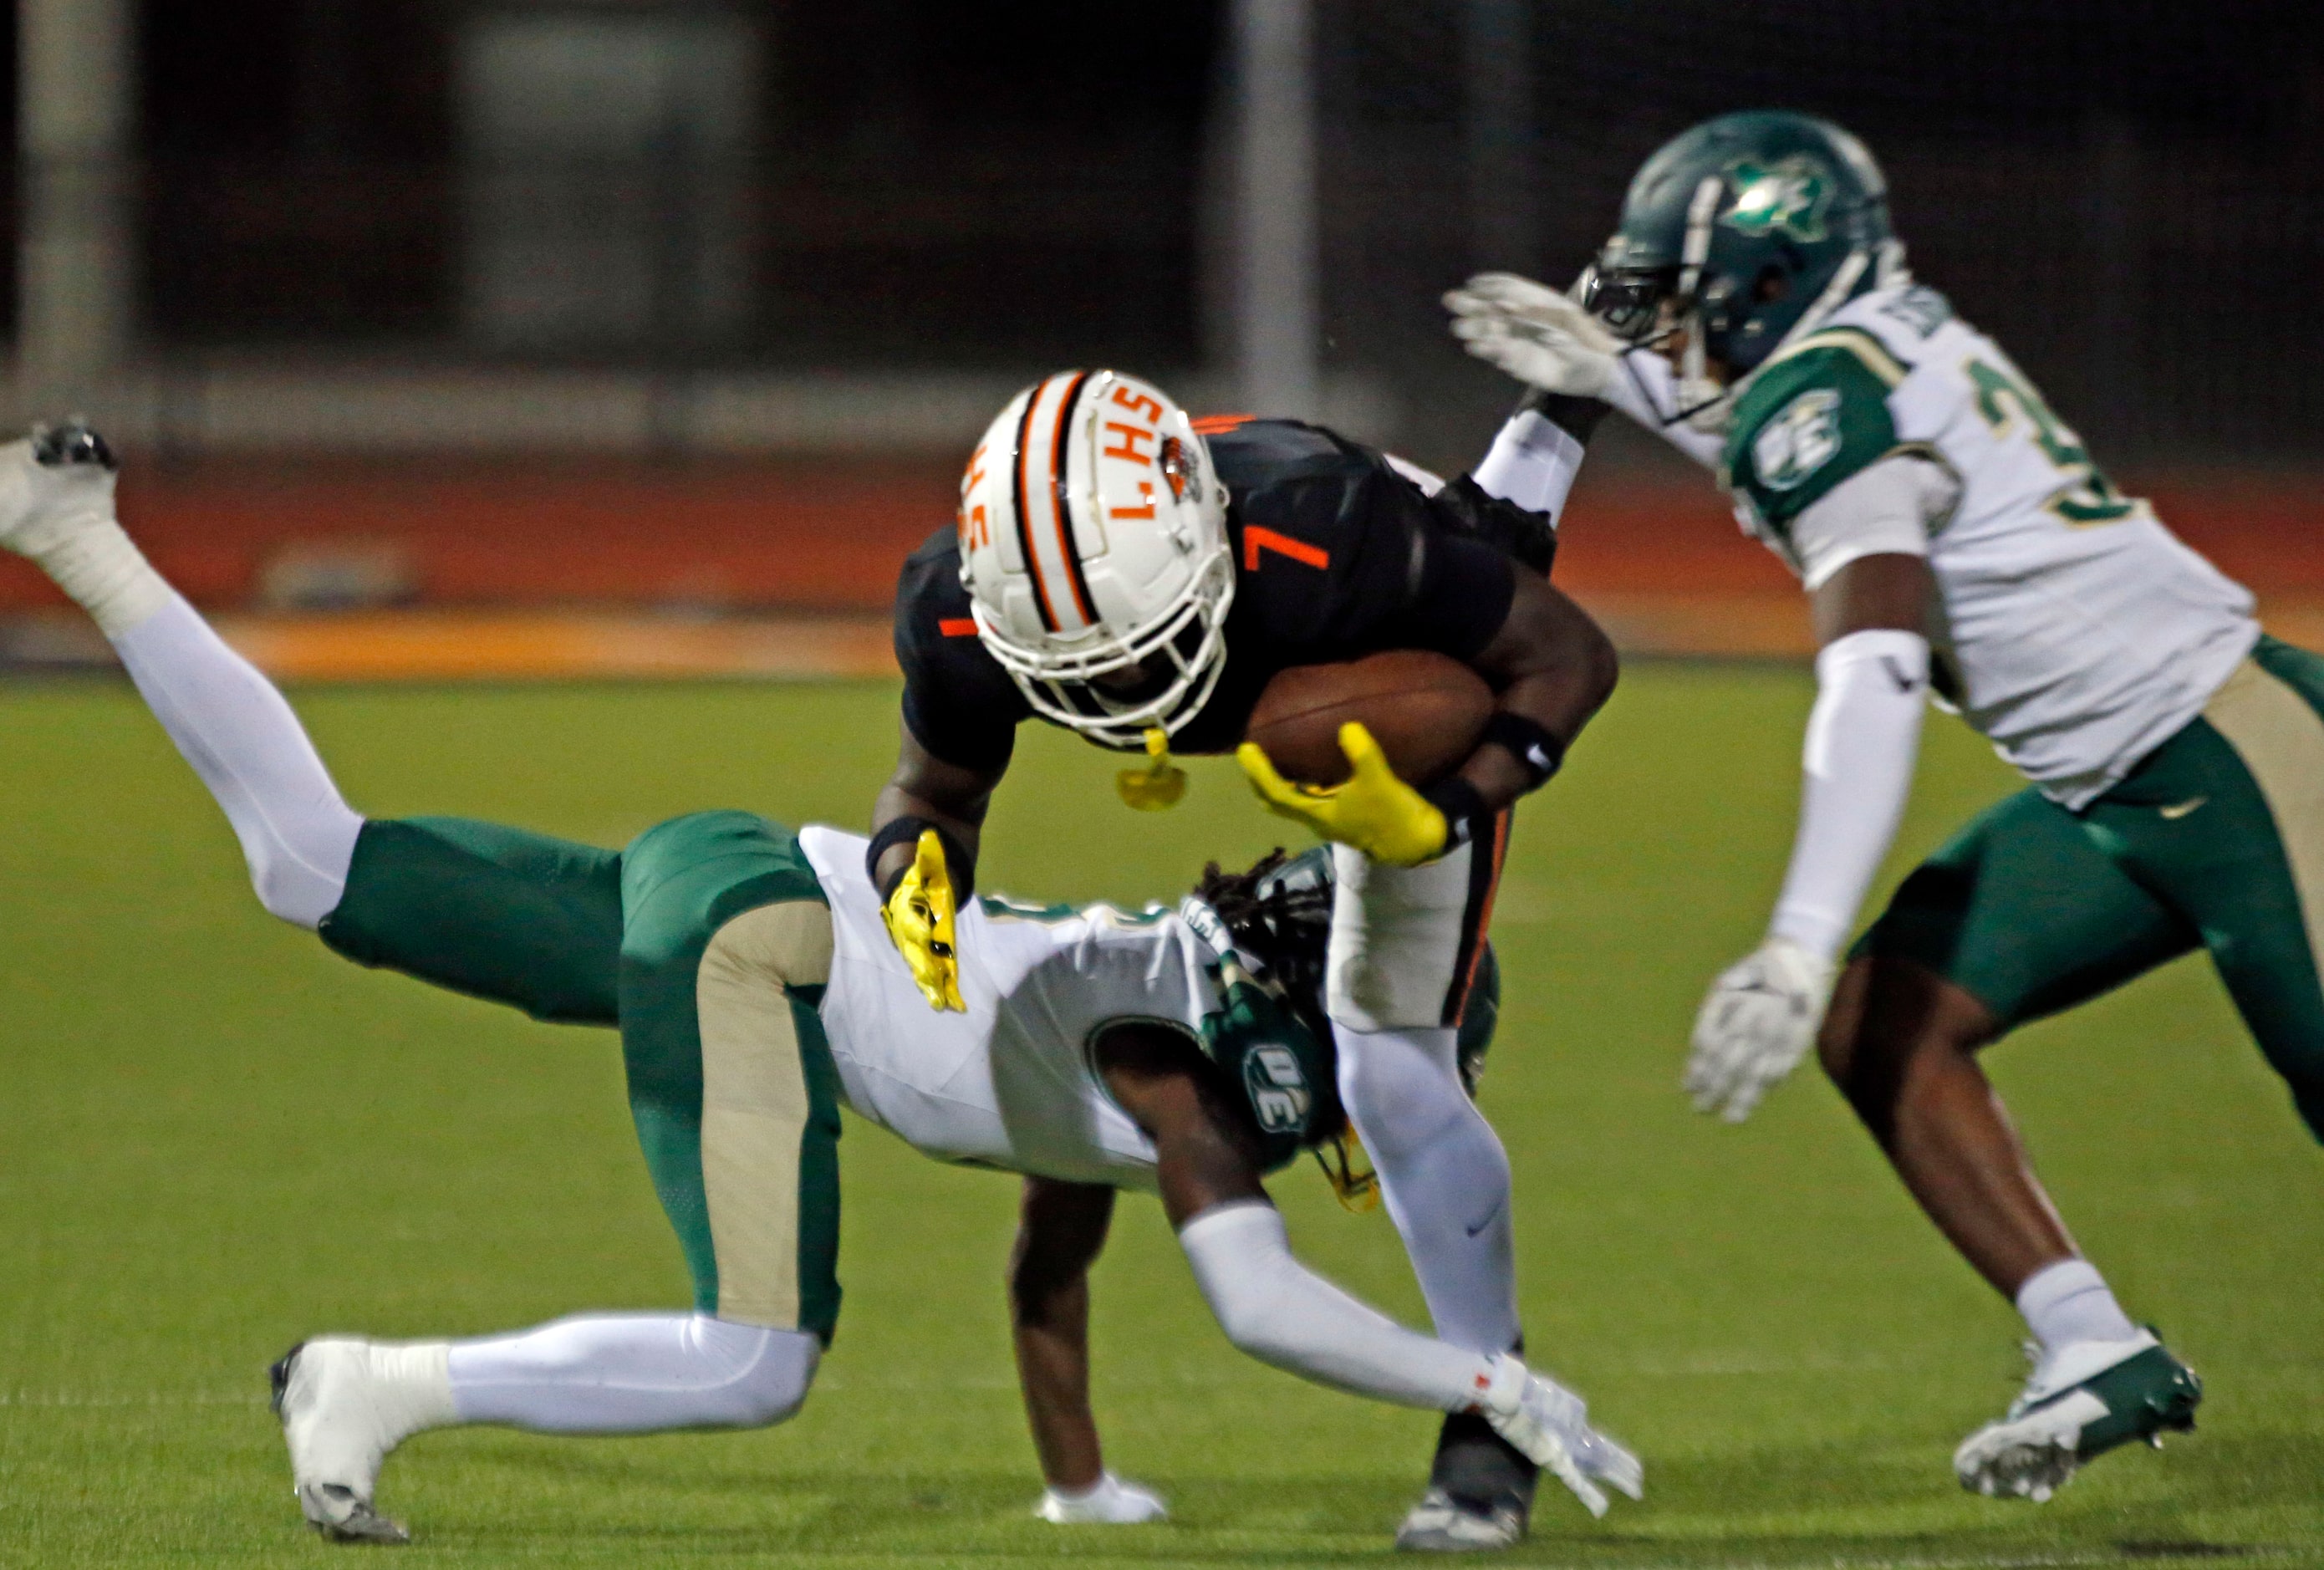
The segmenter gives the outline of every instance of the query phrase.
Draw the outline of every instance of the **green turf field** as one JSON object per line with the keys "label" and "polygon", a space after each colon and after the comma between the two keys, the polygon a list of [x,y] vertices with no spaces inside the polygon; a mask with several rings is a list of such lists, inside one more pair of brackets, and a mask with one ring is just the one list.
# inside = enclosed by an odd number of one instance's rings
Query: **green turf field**
{"label": "green turf field", "polygon": [[[1496,929],[1511,989],[1484,1101],[1513,1151],[1530,1346],[1647,1459],[1648,1499],[1596,1524],[1550,1489],[1520,1564],[1874,1566],[2324,1562],[2324,1164],[2198,961],[1998,1051],[1997,1074],[2086,1248],[2209,1381],[2202,1433],[2161,1454],[2119,1454],[2044,1508],[1964,1497],[1947,1465],[1952,1444],[2006,1402],[2021,1373],[2016,1321],[1926,1228],[1827,1085],[1806,1072],[1739,1131],[1695,1118],[1674,1090],[1687,1024],[1706,978],[1755,939],[1788,841],[1804,675],[1752,669],[1639,668],[1567,771],[1523,817]],[[463,1334],[513,1327],[581,1307],[682,1306],[685,1281],[629,1137],[610,1034],[550,1027],[346,964],[256,909],[226,827],[124,687],[0,688],[0,801],[10,974],[0,1066],[0,1564],[307,1564],[333,1554],[302,1531],[263,1390],[264,1364],[303,1333]],[[415,1526],[414,1560],[451,1564],[1311,1565],[1380,1556],[1422,1473],[1434,1419],[1316,1390],[1238,1357],[1208,1322],[1152,1202],[1128,1201],[1096,1282],[1097,1401],[1113,1465],[1172,1499],[1167,1526],[1056,1529],[1028,1518],[1038,1482],[1016,1407],[999,1288],[1014,1183],[934,1165],[853,1121],[844,1148],[847,1309],[816,1395],[794,1424],[754,1435],[574,1442],[488,1429],[421,1436],[388,1466],[382,1503]],[[663,816],[715,806],[856,824],[892,756],[892,693],[846,687],[308,692],[298,699],[352,800],[371,813],[463,812],[614,844]],[[1108,760],[1068,740],[1028,733],[988,839],[986,884],[1042,898],[1172,894],[1206,855],[1250,855],[1276,838],[1236,779],[1207,766],[1176,814],[1134,817],[1111,799]],[[1407,1319],[1418,1303],[1386,1219],[1342,1215],[1309,1170],[1276,1184],[1308,1259]],[[1904,849],[1916,854],[2008,780],[1973,737],[1938,721]]]}

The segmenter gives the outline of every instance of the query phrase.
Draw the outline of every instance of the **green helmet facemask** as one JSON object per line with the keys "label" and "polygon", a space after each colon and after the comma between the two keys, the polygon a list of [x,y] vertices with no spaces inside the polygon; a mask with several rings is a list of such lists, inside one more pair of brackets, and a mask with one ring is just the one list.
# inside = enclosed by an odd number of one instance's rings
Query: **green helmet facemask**
{"label": "green helmet facemask", "polygon": [[[1618,226],[1583,282],[1583,303],[1618,336],[1637,345],[1683,328],[1687,340],[1680,368],[1681,409],[1670,417],[1715,426],[1743,380],[1785,345],[1805,336],[1854,295],[1905,281],[1902,246],[1889,230],[1885,178],[1862,143],[1837,125],[1801,113],[1759,110],[1729,114],[1696,125],[1664,145],[1642,166],[1628,189]],[[1723,384],[1708,374],[1714,358],[1727,374]]]}

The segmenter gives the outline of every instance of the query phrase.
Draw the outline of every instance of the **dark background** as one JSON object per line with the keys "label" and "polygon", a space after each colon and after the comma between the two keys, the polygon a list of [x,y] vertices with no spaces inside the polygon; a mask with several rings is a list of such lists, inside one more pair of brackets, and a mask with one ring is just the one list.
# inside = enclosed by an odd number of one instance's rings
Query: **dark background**
{"label": "dark background", "polygon": [[[1514,1],[1528,37],[1521,147],[1479,153],[1470,60],[1471,0],[1317,0],[1325,368],[1387,389],[1400,439],[1451,462],[1504,395],[1443,339],[1434,295],[1481,263],[1568,278],[1609,226],[1627,174],[1663,138],[1707,114],[1758,104],[1821,110],[1860,133],[1891,171],[1896,222],[1920,273],[2001,340],[2094,441],[2133,458],[2272,463],[2315,457],[2324,402],[2324,6],[2276,0],[2003,3],[1999,0]],[[1110,360],[1173,377],[1218,364],[1220,342],[1204,280],[1218,242],[1224,7],[859,1],[747,5],[767,59],[760,134],[741,176],[752,213],[748,320],[709,336],[676,328],[545,352],[548,359],[766,367],[1038,372],[1055,364]],[[446,0],[155,0],[142,10],[141,336],[154,355],[232,348],[491,358],[461,335],[456,309],[459,160],[452,88],[454,38],[470,11]]]}

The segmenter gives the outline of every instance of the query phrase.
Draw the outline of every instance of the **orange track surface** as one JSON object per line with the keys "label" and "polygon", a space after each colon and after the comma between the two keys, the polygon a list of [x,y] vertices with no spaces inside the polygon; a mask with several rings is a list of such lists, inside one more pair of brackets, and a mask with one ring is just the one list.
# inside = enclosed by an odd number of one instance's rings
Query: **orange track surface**
{"label": "orange track surface", "polygon": [[[235,622],[235,638],[279,675],[324,678],[685,674],[841,674],[888,669],[880,624],[901,558],[949,517],[955,478],[948,466],[845,461],[670,466],[532,461],[523,465],[247,463],[134,468],[123,483],[123,516],[162,570],[198,602],[219,609],[252,604],[264,566],[288,550],[355,549],[400,562],[422,610],[408,614],[247,618]],[[1557,575],[1631,650],[1793,656],[1808,649],[1805,619],[1793,580],[1764,550],[1744,538],[1709,483],[1638,479],[1603,470],[1586,476],[1569,512]],[[2274,630],[2304,642],[2324,634],[2324,488],[2304,476],[2167,477],[2146,491],[2183,537],[2261,595]],[[0,612],[58,605],[56,592],[25,562],[0,559]],[[721,623],[669,619],[671,607],[696,611],[807,610],[823,615]],[[596,609],[541,614],[556,605]]]}
{"label": "orange track surface", "polygon": [[[945,468],[858,465],[652,467],[530,464],[523,466],[246,465],[132,470],[122,482],[121,515],[160,568],[199,604],[238,605],[253,596],[262,567],[287,545],[337,541],[400,548],[411,565],[422,599],[463,603],[596,602],[620,604],[880,608],[887,603],[902,557],[951,516],[955,476]],[[14,559],[0,563],[0,608],[59,604],[41,575]]]}

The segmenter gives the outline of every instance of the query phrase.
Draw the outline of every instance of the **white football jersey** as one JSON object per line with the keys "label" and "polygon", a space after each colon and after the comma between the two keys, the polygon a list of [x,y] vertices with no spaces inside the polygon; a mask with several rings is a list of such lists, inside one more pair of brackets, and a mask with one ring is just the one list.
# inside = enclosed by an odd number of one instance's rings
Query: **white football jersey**
{"label": "white football jersey", "polygon": [[1156,906],[1130,914],[1101,903],[1079,910],[975,900],[957,914],[955,937],[964,1012],[932,1011],[887,934],[864,864],[865,839],[819,826],[801,830],[798,840],[829,900],[835,926],[835,959],[820,1014],[848,1104],[926,1154],[943,1159],[1077,1182],[1152,1187],[1154,1148],[1103,1090],[1087,1055],[1100,1027],[1123,1020],[1154,1020],[1199,1040],[1202,1019],[1222,1006],[1212,972],[1219,957],[1175,910]]}
{"label": "white football jersey", "polygon": [[1944,472],[1940,512],[1923,521],[1924,549],[1939,591],[1928,626],[1944,695],[2025,776],[2069,808],[2087,804],[2193,718],[2258,640],[2251,596],[2174,537],[2140,500],[2121,496],[1997,345],[1953,315],[1941,294],[1908,284],[1859,297],[1759,371],[1738,399],[1721,466],[1745,526],[1815,584],[1815,555],[1834,562],[1848,554],[1850,531],[1867,531],[1858,555],[1896,523],[1851,504],[1873,487],[1832,494],[1886,458],[1922,458]]}

